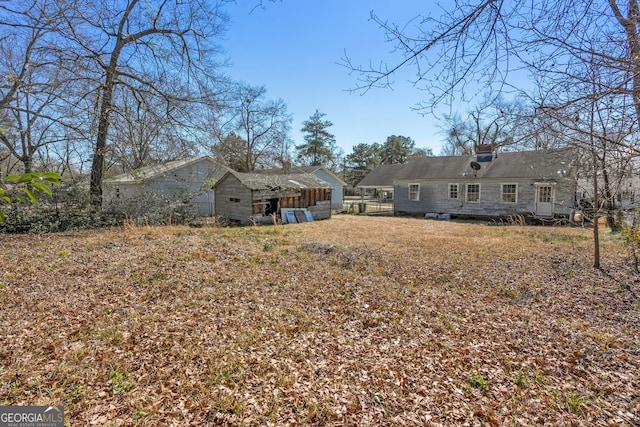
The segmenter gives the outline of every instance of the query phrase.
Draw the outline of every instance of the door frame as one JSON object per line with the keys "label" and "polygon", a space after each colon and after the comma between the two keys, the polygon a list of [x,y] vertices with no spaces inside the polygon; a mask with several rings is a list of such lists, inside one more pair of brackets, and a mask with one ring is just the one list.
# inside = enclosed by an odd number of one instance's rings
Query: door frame
{"label": "door frame", "polygon": [[[554,209],[556,184],[555,182],[535,182],[535,212],[536,216],[545,217],[552,217],[554,213]],[[542,193],[542,189],[549,189],[548,197]],[[541,201],[541,196],[545,196],[545,201]]]}

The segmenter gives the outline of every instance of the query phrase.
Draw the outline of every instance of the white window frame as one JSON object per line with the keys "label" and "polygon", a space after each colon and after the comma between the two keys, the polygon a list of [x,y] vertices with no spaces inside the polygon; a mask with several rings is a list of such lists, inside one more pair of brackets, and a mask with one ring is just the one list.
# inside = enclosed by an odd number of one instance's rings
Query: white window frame
{"label": "white window frame", "polygon": [[[460,185],[457,183],[449,183],[448,186],[448,198],[451,200],[459,200],[460,198]],[[453,187],[454,188],[455,188],[456,197],[451,196]]]}
{"label": "white window frame", "polygon": [[[501,186],[501,193],[500,197],[501,203],[510,204],[516,204],[518,201],[518,183],[502,183]],[[508,186],[513,186],[515,187],[514,200],[512,201],[505,200],[505,187]],[[513,193],[507,193],[510,195]]]}
{"label": "white window frame", "polygon": [[[481,197],[481,184],[479,183],[467,183],[465,187],[465,201],[468,203],[480,203]],[[469,190],[470,186],[477,186],[478,190],[477,195],[477,200],[469,200]]]}
{"label": "white window frame", "polygon": [[[554,201],[554,185],[552,184],[543,184],[545,185],[540,185],[538,186],[537,199],[537,203],[548,203],[552,204]],[[543,194],[546,196],[544,200],[540,200],[543,195]],[[543,189],[546,191],[543,193],[541,190]],[[547,192],[548,189],[548,194]]]}
{"label": "white window frame", "polygon": [[[411,201],[419,201],[420,199],[420,184],[418,183],[409,183],[408,186],[408,199]],[[412,187],[415,186],[416,188],[415,195],[416,196],[412,198]]]}

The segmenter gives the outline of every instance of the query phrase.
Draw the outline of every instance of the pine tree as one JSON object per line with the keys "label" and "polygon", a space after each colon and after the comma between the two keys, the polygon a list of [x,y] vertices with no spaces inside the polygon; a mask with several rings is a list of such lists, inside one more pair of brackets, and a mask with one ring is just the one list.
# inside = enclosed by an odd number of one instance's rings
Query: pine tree
{"label": "pine tree", "polygon": [[335,137],[327,129],[334,124],[330,121],[321,119],[326,115],[316,110],[314,114],[307,120],[303,122],[303,128],[300,130],[305,133],[304,139],[306,143],[295,147],[297,151],[297,159],[300,164],[304,166],[315,166],[326,165],[334,160],[335,154]]}

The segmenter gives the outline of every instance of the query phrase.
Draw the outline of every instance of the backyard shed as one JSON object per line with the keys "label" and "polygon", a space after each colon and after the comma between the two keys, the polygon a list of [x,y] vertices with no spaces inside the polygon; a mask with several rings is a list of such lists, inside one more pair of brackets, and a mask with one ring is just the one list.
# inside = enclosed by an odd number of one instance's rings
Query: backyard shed
{"label": "backyard shed", "polygon": [[122,202],[149,197],[170,203],[184,202],[193,203],[197,207],[199,216],[213,216],[215,209],[214,193],[212,187],[216,180],[222,177],[229,169],[207,156],[195,157],[140,168],[105,181],[104,186],[105,203],[116,202]]}
{"label": "backyard shed", "polygon": [[272,222],[272,214],[281,219],[284,211],[288,209],[307,210],[311,215],[311,219],[326,219],[331,217],[331,199],[332,187],[327,183],[308,173],[283,174],[271,173],[244,173],[229,171],[213,186],[216,198],[215,214],[232,222],[243,224],[250,224],[254,222]]}
{"label": "backyard shed", "polygon": [[328,168],[321,166],[290,166],[285,169],[283,168],[256,170],[255,173],[265,174],[280,174],[295,173],[293,174],[305,173],[313,175],[332,186],[331,201],[331,206],[333,210],[341,210],[343,206],[343,200],[344,188],[348,185],[333,172]]}

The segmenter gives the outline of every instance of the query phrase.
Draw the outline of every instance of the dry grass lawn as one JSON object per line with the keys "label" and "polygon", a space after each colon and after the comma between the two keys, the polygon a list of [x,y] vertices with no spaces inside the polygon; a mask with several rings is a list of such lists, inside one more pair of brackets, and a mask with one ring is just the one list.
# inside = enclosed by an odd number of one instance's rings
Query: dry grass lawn
{"label": "dry grass lawn", "polygon": [[640,277],[631,272],[622,244],[603,234],[602,271],[592,269],[591,230],[578,228],[502,227],[401,218],[334,216],[331,220],[300,225],[233,228],[124,228],[45,235],[0,235],[0,405],[64,405],[67,423],[72,426],[367,425],[458,426],[640,426]]}

